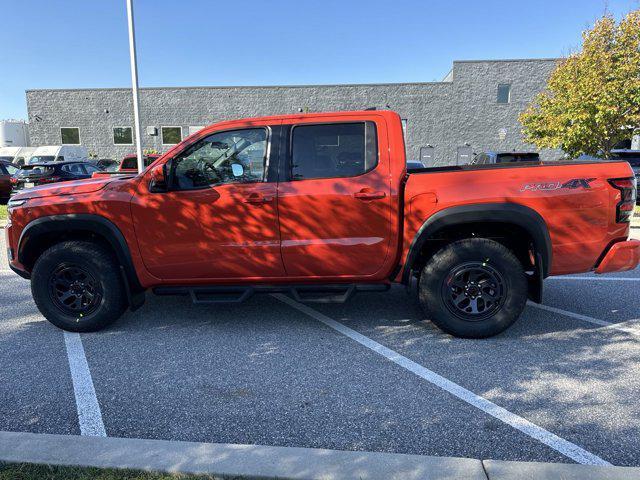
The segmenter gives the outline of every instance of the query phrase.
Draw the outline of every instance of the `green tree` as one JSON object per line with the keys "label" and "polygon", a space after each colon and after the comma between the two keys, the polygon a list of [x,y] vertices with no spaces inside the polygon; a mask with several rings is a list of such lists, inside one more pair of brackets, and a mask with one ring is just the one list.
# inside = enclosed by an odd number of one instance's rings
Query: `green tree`
{"label": "green tree", "polygon": [[640,131],[640,10],[630,12],[618,23],[609,14],[599,20],[592,29],[584,32],[582,50],[560,61],[548,80],[547,89],[536,96],[533,102],[520,116],[525,140],[541,148],[560,148],[573,157],[585,154],[609,158],[611,149],[619,142]]}

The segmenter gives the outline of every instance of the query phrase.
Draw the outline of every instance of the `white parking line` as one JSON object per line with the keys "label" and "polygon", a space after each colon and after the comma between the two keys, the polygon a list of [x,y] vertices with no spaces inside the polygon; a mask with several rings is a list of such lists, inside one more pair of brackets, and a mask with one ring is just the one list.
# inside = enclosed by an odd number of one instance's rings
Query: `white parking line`
{"label": "white parking line", "polygon": [[638,319],[633,319],[622,322],[611,322],[568,311],[554,307],[533,303],[535,302],[528,301],[527,303],[529,306],[559,314],[584,321],[606,328],[602,330],[608,329],[622,331],[634,335],[640,335],[640,329],[633,327],[637,325]]}
{"label": "white parking line", "polygon": [[579,276],[553,276],[546,279],[547,280],[563,280],[586,281],[615,281],[640,282],[640,278],[632,277],[601,277],[587,276],[583,277]]}
{"label": "white parking line", "polygon": [[64,338],[73,385],[79,421],[81,435],[105,437],[107,436],[89,368],[86,358],[80,335],[76,333],[64,331]]}
{"label": "white parking line", "polygon": [[614,323],[598,319],[588,316],[546,305],[540,304],[535,303],[531,301],[527,301],[527,305],[540,309],[574,318],[591,323],[596,325],[609,327],[615,325]]}
{"label": "white parking line", "polygon": [[273,294],[274,297],[344,335],[402,367],[469,404],[546,445],[565,456],[581,464],[594,465],[611,465],[610,463],[576,445],[509,411],[449,380],[419,364],[346,326],[303,304],[297,302],[283,294]]}

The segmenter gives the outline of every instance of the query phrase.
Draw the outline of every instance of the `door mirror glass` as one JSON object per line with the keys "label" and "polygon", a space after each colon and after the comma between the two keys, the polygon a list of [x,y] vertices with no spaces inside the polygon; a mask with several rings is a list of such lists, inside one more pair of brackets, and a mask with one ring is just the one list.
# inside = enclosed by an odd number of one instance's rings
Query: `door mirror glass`
{"label": "door mirror glass", "polygon": [[231,165],[233,175],[236,177],[242,177],[244,173],[244,169],[242,165],[237,163],[235,163]]}
{"label": "door mirror glass", "polygon": [[153,193],[159,193],[168,191],[167,173],[166,164],[155,166],[150,172],[150,177],[149,190]]}

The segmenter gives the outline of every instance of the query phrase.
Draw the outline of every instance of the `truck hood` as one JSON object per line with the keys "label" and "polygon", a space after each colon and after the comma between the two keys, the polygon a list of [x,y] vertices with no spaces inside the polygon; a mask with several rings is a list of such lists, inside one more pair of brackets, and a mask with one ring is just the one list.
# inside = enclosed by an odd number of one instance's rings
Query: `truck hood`
{"label": "truck hood", "polygon": [[113,178],[91,178],[81,180],[67,181],[49,184],[34,187],[13,196],[12,199],[21,200],[63,195],[73,195],[84,194],[99,191],[114,180]]}

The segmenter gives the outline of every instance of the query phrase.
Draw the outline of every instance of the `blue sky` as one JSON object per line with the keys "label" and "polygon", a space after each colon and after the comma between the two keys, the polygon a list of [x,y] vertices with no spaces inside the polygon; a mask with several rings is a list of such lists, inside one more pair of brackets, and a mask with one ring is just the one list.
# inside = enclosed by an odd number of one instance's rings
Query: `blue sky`
{"label": "blue sky", "polygon": [[[140,86],[239,85],[399,82],[440,80],[450,69],[452,60],[556,57],[570,52],[579,47],[581,32],[607,9],[618,18],[630,10],[640,8],[640,0],[422,0],[232,0],[135,0]],[[0,0],[2,15],[0,62],[0,118],[26,118],[25,89],[36,88],[130,87],[125,0]]]}

